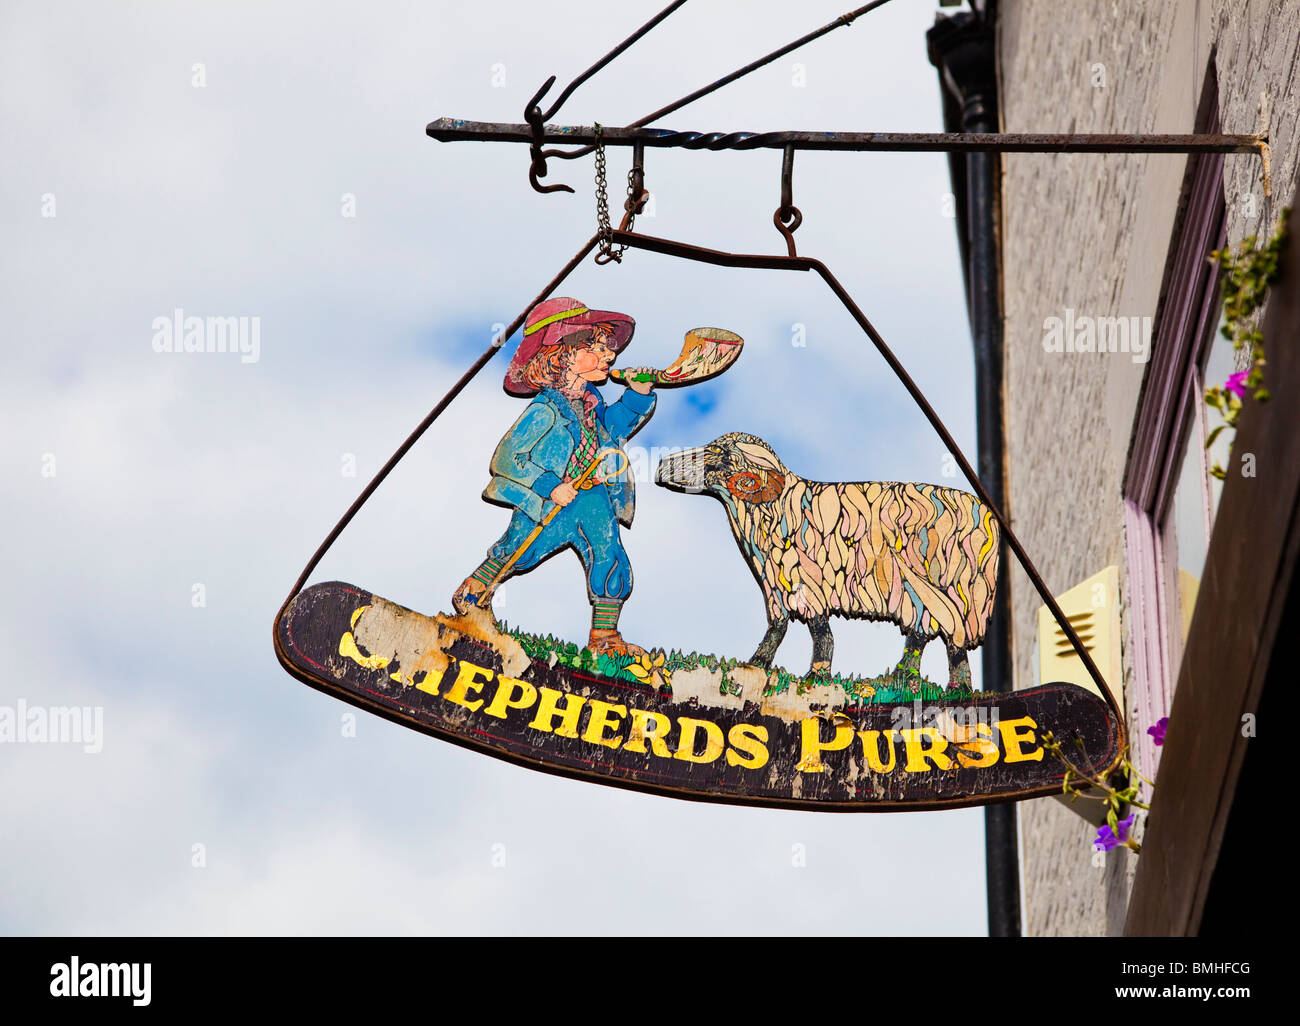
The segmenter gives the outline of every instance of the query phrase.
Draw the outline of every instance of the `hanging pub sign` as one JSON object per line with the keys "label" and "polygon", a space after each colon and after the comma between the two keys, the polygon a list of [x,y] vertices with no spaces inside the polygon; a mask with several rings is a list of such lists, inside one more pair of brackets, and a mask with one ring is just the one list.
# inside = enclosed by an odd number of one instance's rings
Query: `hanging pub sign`
{"label": "hanging pub sign", "polygon": [[[653,481],[693,504],[708,495],[720,506],[737,541],[736,573],[750,572],[762,595],[769,623],[750,658],[701,654],[638,644],[620,632],[620,611],[632,592],[632,572],[620,533],[631,524],[636,496],[625,443],[654,416],[660,388],[688,387],[736,365],[745,342],[735,331],[707,326],[687,331],[681,355],[666,369],[611,367],[633,341],[633,317],[559,296],[532,305],[504,376],[503,389],[525,403],[486,461],[484,500],[504,509],[501,535],[448,591],[447,608],[427,615],[340,581],[297,589],[276,620],[276,650],[289,672],[322,691],[434,736],[535,769],[680,797],[782,807],[866,811],[951,807],[1060,791],[1064,768],[1043,749],[1043,731],[1077,739],[1079,768],[1102,774],[1117,762],[1122,741],[1118,717],[1093,693],[1068,683],[1015,692],[972,692],[968,653],[982,642],[999,583],[1002,532],[996,511],[969,492],[923,483],[810,481],[797,474],[762,438],[735,431],[660,461]],[[509,577],[532,572],[561,550],[571,550],[585,570],[591,627],[584,639],[558,639],[503,625],[493,612],[493,592]],[[896,668],[878,677],[854,674],[834,664],[832,623],[841,616],[894,623],[904,640]],[[812,663],[801,675],[775,664],[776,652],[792,619],[807,626],[813,641]],[[921,651],[933,639],[946,647],[948,679],[931,683],[920,675]],[[646,238],[619,231],[617,238],[638,245]]]}
{"label": "hanging pub sign", "polygon": [[[307,564],[275,618],[274,645],[282,666],[313,688],[430,735],[525,767],[680,798],[827,811],[896,811],[976,805],[1053,794],[1065,786],[1065,766],[1044,747],[1048,733],[1069,750],[1075,772],[1103,779],[1120,763],[1125,743],[1123,721],[1099,670],[976,473],[895,355],[826,264],[797,254],[794,236],[803,219],[791,196],[795,147],[994,148],[996,137],[882,137],[832,133],[674,133],[640,127],[789,51],[788,46],[621,130],[544,125],[574,89],[677,8],[672,4],[571,83],[546,112],[539,105],[554,77],[528,102],[525,125],[482,124],[442,118],[426,130],[435,139],[481,138],[530,143],[529,182],[539,192],[571,191],[565,184],[543,185],[548,159],[595,153],[598,230],[462,376],[366,487]],[[822,278],[908,392],[963,471],[974,493],[927,483],[807,480],[760,437],[733,430],[660,462],[653,479],[707,516],[726,516],[738,547],[734,572],[751,574],[762,596],[768,624],[751,655],[684,653],[658,640],[624,638],[619,616],[632,591],[632,569],[621,539],[636,506],[626,442],[654,416],[660,392],[713,378],[740,364],[745,340],[731,328],[695,327],[668,368],[622,367],[636,328],[633,316],[555,294],[569,274],[595,250],[597,264],[620,263],[629,248],[725,267],[810,272]],[[447,583],[444,609],[419,612],[345,582],[305,585],[324,554],[401,458],[518,332],[502,385],[522,406],[484,462],[483,499],[500,508],[499,535],[481,554],[467,555],[463,581]],[[788,255],[737,254],[636,233],[632,225],[646,203],[643,158],[645,145],[750,149],[779,142],[784,150],[780,205],[772,217]],[[983,642],[998,592],[1004,547],[1013,553],[1096,684],[1096,693],[1064,682],[1034,688],[972,691],[968,654]],[[548,558],[568,550],[584,569],[591,626],[585,638],[558,639],[502,624],[492,610],[495,590],[514,575],[546,571]],[[879,676],[856,673],[834,662],[833,622],[840,617],[893,623],[903,635],[898,665]],[[624,216],[618,230],[609,223],[603,144],[608,138],[634,147]],[[811,631],[813,660],[805,673],[790,672],[775,657],[792,619]],[[1225,136],[1208,141],[1137,140],[1133,145],[1252,152],[1260,140]],[[921,652],[933,640],[946,647],[947,678],[932,682],[921,675]],[[791,45],[801,45],[879,6],[875,0]],[[1059,148],[1059,139],[1021,139],[1025,149]],[[548,139],[584,144],[568,152],[543,147]]]}

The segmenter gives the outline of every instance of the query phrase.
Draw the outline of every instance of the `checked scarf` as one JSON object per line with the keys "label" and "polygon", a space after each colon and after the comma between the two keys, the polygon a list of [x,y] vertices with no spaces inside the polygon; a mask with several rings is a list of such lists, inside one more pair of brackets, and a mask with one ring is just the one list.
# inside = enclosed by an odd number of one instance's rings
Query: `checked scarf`
{"label": "checked scarf", "polygon": [[[579,418],[581,426],[581,440],[576,447],[563,476],[577,480],[596,458],[600,448],[595,416],[595,408],[598,402],[597,396],[589,391],[584,391],[581,396],[566,396]],[[588,484],[600,483],[594,474]]]}

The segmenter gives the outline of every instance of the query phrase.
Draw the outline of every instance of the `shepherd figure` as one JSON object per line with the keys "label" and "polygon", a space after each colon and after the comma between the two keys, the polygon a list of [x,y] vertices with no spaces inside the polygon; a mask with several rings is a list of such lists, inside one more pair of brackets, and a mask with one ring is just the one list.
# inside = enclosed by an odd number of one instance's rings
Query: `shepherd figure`
{"label": "shepherd figure", "polygon": [[634,484],[623,444],[645,424],[655,409],[654,372],[649,368],[627,369],[623,379],[627,387],[617,402],[607,405],[595,386],[606,381],[613,361],[631,340],[636,322],[627,314],[590,309],[574,298],[553,298],[535,306],[526,319],[522,340],[505,374],[504,389],[514,395],[533,399],[496,447],[490,465],[492,476],[482,498],[514,509],[507,529],[452,597],[454,609],[463,616],[475,607],[491,613],[492,591],[505,579],[530,570],[559,550],[571,546],[584,566],[592,615],[588,648],[598,654],[643,656],[645,650],[624,640],[618,630],[619,613],[632,588],[632,570],[620,536],[620,524],[631,526],[634,510]]}

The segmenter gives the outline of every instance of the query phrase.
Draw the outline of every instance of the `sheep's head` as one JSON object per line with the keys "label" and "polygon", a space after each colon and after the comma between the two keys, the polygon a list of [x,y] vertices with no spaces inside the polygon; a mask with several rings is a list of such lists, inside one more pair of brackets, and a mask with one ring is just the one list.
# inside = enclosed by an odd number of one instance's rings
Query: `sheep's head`
{"label": "sheep's head", "polygon": [[766,442],[755,436],[733,431],[722,436],[705,446],[685,451],[661,460],[656,472],[656,483],[675,490],[693,493],[707,492],[723,500],[757,503],[771,502],[780,495],[789,472]]}

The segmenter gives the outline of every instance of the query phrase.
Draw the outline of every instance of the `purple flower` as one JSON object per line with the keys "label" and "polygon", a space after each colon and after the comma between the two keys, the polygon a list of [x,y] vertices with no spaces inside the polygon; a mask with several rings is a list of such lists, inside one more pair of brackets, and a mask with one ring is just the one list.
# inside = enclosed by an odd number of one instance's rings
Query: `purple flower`
{"label": "purple flower", "polygon": [[1129,835],[1135,819],[1135,812],[1125,819],[1118,822],[1118,835],[1112,831],[1109,825],[1103,825],[1098,829],[1097,836],[1094,840],[1093,844],[1095,848],[1101,851],[1109,851],[1123,844],[1129,840]]}
{"label": "purple flower", "polygon": [[1232,374],[1228,377],[1223,386],[1225,390],[1234,393],[1241,399],[1245,399],[1246,389],[1245,382],[1249,375],[1248,371],[1240,371]]}
{"label": "purple flower", "polygon": [[1166,734],[1168,722],[1168,717],[1163,717],[1157,721],[1155,725],[1147,728],[1147,732],[1153,739],[1155,746],[1162,746],[1164,742]]}

